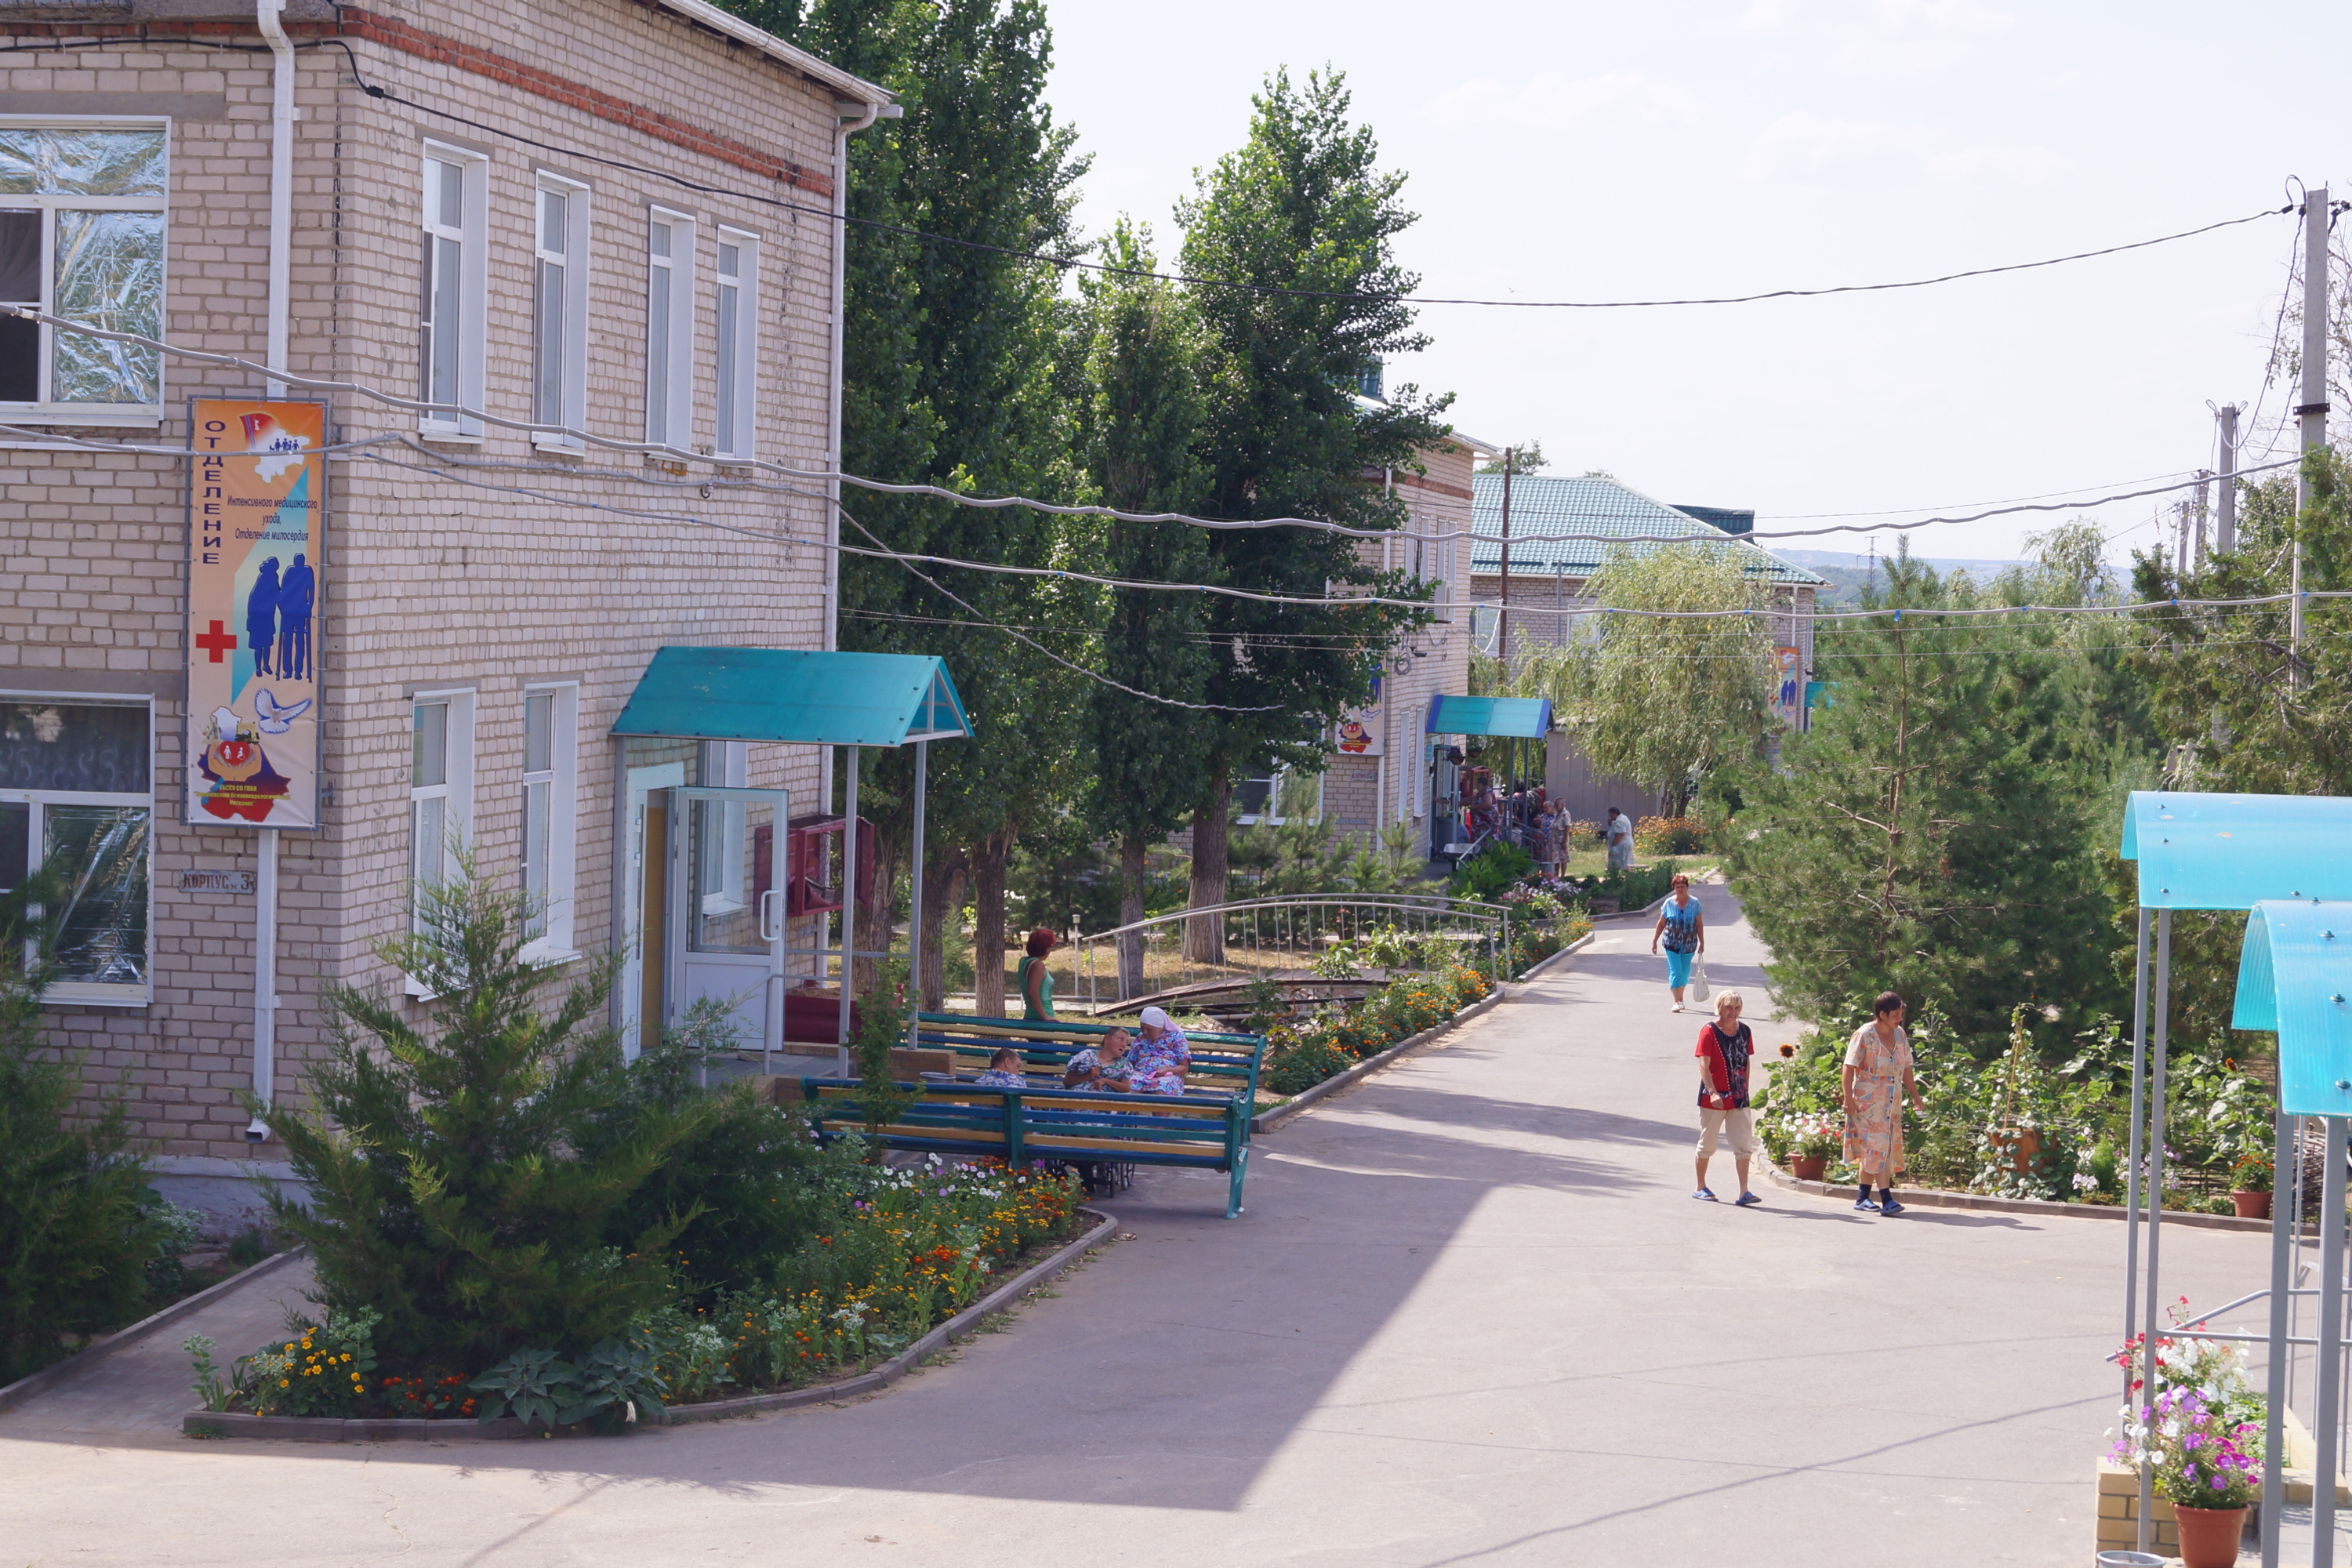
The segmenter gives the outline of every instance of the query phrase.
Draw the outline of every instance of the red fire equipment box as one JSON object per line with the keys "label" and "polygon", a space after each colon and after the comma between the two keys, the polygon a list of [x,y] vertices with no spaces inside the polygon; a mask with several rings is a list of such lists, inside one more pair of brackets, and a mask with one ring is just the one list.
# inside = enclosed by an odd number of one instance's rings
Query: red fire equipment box
{"label": "red fire equipment box", "polygon": [[[843,906],[841,868],[846,818],[819,814],[793,817],[789,823],[786,850],[786,914],[795,916],[839,910]],[[858,824],[856,894],[861,906],[872,897],[875,860],[873,826],[861,817]],[[766,892],[764,876],[771,862],[769,827],[755,830],[754,862],[760,881],[755,892]]]}

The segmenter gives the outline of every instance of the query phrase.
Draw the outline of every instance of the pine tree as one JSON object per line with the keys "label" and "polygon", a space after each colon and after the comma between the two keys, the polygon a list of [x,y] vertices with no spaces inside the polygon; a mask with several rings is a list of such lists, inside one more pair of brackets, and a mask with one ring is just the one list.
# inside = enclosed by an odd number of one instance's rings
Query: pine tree
{"label": "pine tree", "polygon": [[271,1202],[279,1225],[310,1247],[325,1306],[337,1310],[370,1308],[383,1314],[375,1346],[393,1365],[484,1370],[525,1346],[571,1353],[623,1332],[633,1314],[672,1297],[669,1244],[690,1215],[665,1215],[624,1250],[607,1245],[607,1224],[708,1110],[639,1102],[630,1131],[616,1137],[611,1123],[631,1099],[614,1034],[599,1024],[617,966],[611,957],[585,963],[549,1003],[561,971],[524,960],[524,900],[471,875],[461,881],[421,888],[419,931],[382,947],[380,956],[421,984],[429,1023],[415,1026],[403,999],[344,987],[331,994],[336,1038],[306,1085],[313,1109],[251,1104],[282,1139],[309,1201],[279,1192]]}
{"label": "pine tree", "polygon": [[1921,1015],[1940,1015],[1966,1048],[1999,1049],[2009,1009],[2021,1001],[2060,1006],[2074,1016],[2115,1009],[2122,999],[2111,960],[2112,900],[2093,847],[2094,825],[2107,808],[2105,780],[2071,750],[2063,686],[2032,646],[2047,633],[2018,633],[2003,621],[1903,619],[1897,610],[1979,602],[1972,587],[1948,590],[1906,552],[1892,563],[1881,616],[1822,637],[1816,662],[1834,698],[1809,732],[1787,737],[1778,768],[1751,767],[1740,782],[1745,805],[1727,851],[1728,870],[1749,920],[1776,956],[1767,971],[1776,994],[1801,1014],[1818,1017],[1891,988]]}

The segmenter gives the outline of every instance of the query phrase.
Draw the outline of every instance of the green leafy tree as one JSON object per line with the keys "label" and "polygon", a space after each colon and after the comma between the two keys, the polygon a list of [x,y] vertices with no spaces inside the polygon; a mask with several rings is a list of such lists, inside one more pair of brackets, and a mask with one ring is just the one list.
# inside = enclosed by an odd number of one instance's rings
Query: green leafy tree
{"label": "green leafy tree", "polygon": [[2107,806],[2107,779],[2073,747],[2064,689],[2044,657],[2028,657],[2049,635],[2002,620],[1903,621],[1895,610],[1982,602],[1966,583],[1952,591],[1906,552],[1890,563],[1882,616],[1822,634],[1815,656],[1835,698],[1809,731],[1786,738],[1778,767],[1744,770],[1742,829],[1727,846],[1728,870],[1752,922],[1776,955],[1767,971],[1776,994],[1803,1016],[1821,1018],[1885,988],[1903,994],[1917,1012],[1940,1016],[1969,1049],[2000,1049],[2009,1010],[2021,1001],[2059,1005],[2078,1016],[2117,1010],[2127,992],[2117,984],[2111,946],[2114,906],[2086,826]]}
{"label": "green leafy tree", "polygon": [[61,910],[70,901],[67,878],[53,865],[0,896],[0,1384],[15,1381],[68,1353],[68,1339],[123,1326],[150,1304],[148,1267],[162,1255],[161,1204],[132,1146],[125,1098],[119,1089],[86,1103],[77,1058],[53,1057],[41,1043],[42,994],[54,977],[58,918],[36,911]]}
{"label": "green leafy tree", "polygon": [[[1446,433],[1439,416],[1450,399],[1424,400],[1409,385],[1386,403],[1359,403],[1360,375],[1382,357],[1426,346],[1403,300],[1419,281],[1394,258],[1394,240],[1415,218],[1399,201],[1405,176],[1381,168],[1370,128],[1351,122],[1343,76],[1328,68],[1298,84],[1278,70],[1257,96],[1247,142],[1196,180],[1196,195],[1178,205],[1182,272],[1198,280],[1194,296],[1213,354],[1202,440],[1211,514],[1234,519],[1299,516],[1368,527],[1400,527],[1403,508],[1362,477],[1387,468],[1416,469],[1416,451]],[[1205,694],[1226,711],[1210,716],[1199,749],[1181,761],[1194,772],[1192,905],[1223,901],[1233,780],[1280,765],[1319,772],[1332,724],[1370,698],[1372,678],[1397,637],[1426,616],[1391,607],[1303,610],[1219,596],[1204,605],[1214,663]],[[1401,598],[1415,592],[1402,574],[1376,571],[1349,540],[1317,530],[1217,531],[1207,539],[1214,581],[1258,592],[1312,597],[1353,587]],[[1193,957],[1213,959],[1223,947],[1218,921],[1201,920],[1187,935]]]}
{"label": "green leafy tree", "polygon": [[[1674,619],[1632,615],[1596,616],[1591,639],[1533,651],[1507,683],[1516,694],[1549,697],[1577,742],[1600,772],[1628,777],[1655,790],[1664,815],[1683,816],[1703,774],[1725,763],[1748,760],[1775,727],[1771,634],[1761,614],[1715,618]],[[1749,552],[1743,546],[1675,545],[1642,550],[1617,547],[1587,584],[1586,595],[1612,610],[1720,611],[1767,608],[1766,595],[1742,570]]]}
{"label": "green leafy tree", "polygon": [[642,1102],[624,1131],[611,1125],[631,1096],[617,1042],[603,1017],[616,964],[611,957],[588,963],[551,999],[560,971],[524,960],[524,901],[471,873],[463,880],[420,889],[420,929],[379,951],[430,994],[423,1027],[397,997],[343,987],[330,995],[337,1035],[307,1084],[315,1110],[250,1103],[282,1138],[308,1202],[279,1192],[271,1201],[278,1225],[310,1246],[324,1304],[333,1311],[378,1310],[377,1347],[390,1363],[464,1371],[489,1367],[524,1346],[571,1353],[623,1333],[633,1315],[672,1297],[670,1243],[693,1215],[662,1215],[624,1247],[613,1245],[607,1227],[708,1111]]}
{"label": "green leafy tree", "polygon": [[[1100,668],[1117,686],[1096,682],[1087,696],[1097,771],[1089,816],[1115,841],[1119,854],[1118,923],[1127,925],[1144,919],[1150,848],[1177,828],[1198,796],[1198,776],[1190,764],[1213,735],[1209,716],[1172,702],[1202,702],[1213,670],[1207,608],[1198,596],[1140,589],[1109,589]],[[1208,349],[1191,301],[1174,287],[1154,279],[1114,274],[1081,280],[1086,307],[1085,392],[1078,426],[1079,450],[1092,498],[1124,511],[1191,511],[1202,504],[1209,473],[1195,450],[1205,413],[1202,370]],[[1110,521],[1098,530],[1099,560],[1107,575],[1139,581],[1206,581],[1217,564],[1205,535],[1184,523]],[[1150,233],[1121,221],[1109,235],[1104,258],[1132,274],[1157,270]],[[1119,996],[1143,991],[1142,942],[1122,938],[1118,953]]]}

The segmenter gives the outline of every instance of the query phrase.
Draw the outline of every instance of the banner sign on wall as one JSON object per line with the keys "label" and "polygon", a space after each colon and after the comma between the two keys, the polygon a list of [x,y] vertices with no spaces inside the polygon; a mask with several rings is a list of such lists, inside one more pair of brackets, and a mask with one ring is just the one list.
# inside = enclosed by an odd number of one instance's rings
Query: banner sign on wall
{"label": "banner sign on wall", "polygon": [[1383,710],[1385,678],[1376,673],[1372,678],[1371,702],[1336,725],[1335,743],[1339,753],[1346,755],[1381,756],[1384,754]]}
{"label": "banner sign on wall", "polygon": [[305,829],[318,826],[319,689],[313,633],[320,599],[323,502],[325,406],[316,403],[192,400],[187,578],[186,820],[192,823]]}
{"label": "banner sign on wall", "polygon": [[1801,664],[1801,650],[1795,647],[1782,647],[1776,649],[1776,686],[1775,707],[1782,721],[1793,728],[1801,723],[1804,707],[1804,682]]}

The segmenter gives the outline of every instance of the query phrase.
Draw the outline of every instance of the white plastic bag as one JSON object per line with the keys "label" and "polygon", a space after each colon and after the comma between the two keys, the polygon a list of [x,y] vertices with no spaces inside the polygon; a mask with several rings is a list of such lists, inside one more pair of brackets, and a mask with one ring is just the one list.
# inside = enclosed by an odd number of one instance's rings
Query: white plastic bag
{"label": "white plastic bag", "polygon": [[1711,994],[1706,973],[1704,957],[1702,953],[1694,955],[1687,994],[1692,1001],[1707,1002]]}

